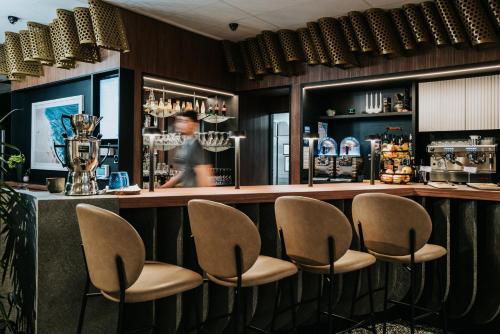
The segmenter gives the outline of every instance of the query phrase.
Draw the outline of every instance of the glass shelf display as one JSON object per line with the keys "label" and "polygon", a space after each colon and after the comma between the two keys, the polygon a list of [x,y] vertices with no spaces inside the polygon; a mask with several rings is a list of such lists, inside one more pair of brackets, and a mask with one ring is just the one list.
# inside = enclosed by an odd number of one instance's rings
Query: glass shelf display
{"label": "glass shelf display", "polygon": [[221,123],[222,123],[230,119],[234,119],[235,117],[219,115],[208,115],[200,114],[198,118],[204,121],[205,122],[214,124]]}
{"label": "glass shelf display", "polygon": [[229,132],[223,132],[211,131],[209,132],[199,133],[197,136],[200,143],[205,150],[213,152],[220,152],[225,151],[232,148]]}

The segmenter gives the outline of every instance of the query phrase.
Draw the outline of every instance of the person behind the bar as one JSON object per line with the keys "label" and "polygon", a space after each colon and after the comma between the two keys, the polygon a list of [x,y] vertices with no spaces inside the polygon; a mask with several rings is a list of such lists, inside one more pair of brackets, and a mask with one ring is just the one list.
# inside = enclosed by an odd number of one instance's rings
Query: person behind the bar
{"label": "person behind the bar", "polygon": [[195,136],[196,131],[198,131],[199,125],[196,111],[187,111],[178,114],[175,119],[175,127],[176,131],[182,134],[185,138],[183,145],[176,150],[175,163],[180,172],[167,181],[161,188],[180,187],[198,187],[213,186],[213,181],[211,175],[211,165],[208,161],[205,151]]}

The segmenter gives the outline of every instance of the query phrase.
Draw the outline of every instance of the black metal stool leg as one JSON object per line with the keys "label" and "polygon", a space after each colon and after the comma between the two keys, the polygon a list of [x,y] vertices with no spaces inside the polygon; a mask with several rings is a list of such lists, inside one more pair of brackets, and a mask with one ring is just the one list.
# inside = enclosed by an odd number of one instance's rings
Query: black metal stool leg
{"label": "black metal stool leg", "polygon": [[124,264],[122,258],[119,256],[116,257],[117,270],[119,282],[120,291],[119,296],[120,296],[119,305],[119,309],[117,329],[117,334],[122,334],[123,332],[123,318],[125,299],[125,273]]}
{"label": "black metal stool leg", "polygon": [[410,267],[411,272],[410,279],[410,318],[411,334],[414,334],[415,330],[415,293],[414,289],[415,281],[415,254],[414,256],[415,250],[415,232],[412,228],[410,231],[410,260],[411,258]]}
{"label": "black metal stool leg", "polygon": [[334,333],[334,326],[332,312],[333,314],[333,291],[334,285],[333,276],[331,273],[329,276],[328,302],[328,333],[330,334]]}
{"label": "black metal stool leg", "polygon": [[[356,284],[353,290],[351,305],[350,314],[350,319],[352,319],[354,318],[354,314],[356,302],[357,294],[358,291],[357,290],[359,283],[360,275],[360,271],[357,271],[356,273],[355,284]],[[349,333],[347,334],[352,334],[352,330],[351,330],[347,332]]]}
{"label": "black metal stool leg", "polygon": [[291,305],[292,328],[291,332],[294,333],[296,329],[296,309],[295,294],[295,290],[294,277],[290,277],[292,278],[289,278],[290,301]]}
{"label": "black metal stool leg", "polygon": [[319,330],[321,323],[321,296],[323,279],[323,275],[318,275],[318,283],[317,302],[317,328],[319,332]]}
{"label": "black metal stool leg", "polygon": [[388,297],[388,293],[389,273],[389,263],[385,261],[385,280],[384,293],[383,310],[383,314],[384,318],[383,323],[383,334],[386,334],[387,330],[387,315]]}
{"label": "black metal stool leg", "polygon": [[77,330],[77,334],[81,334],[82,333],[83,323],[84,322],[86,306],[88,297],[87,296],[89,289],[90,283],[88,277],[87,279],[82,297],[82,301],[80,313],[79,317]]}
{"label": "black metal stool leg", "polygon": [[372,327],[372,334],[376,334],[375,320],[374,303],[373,294],[372,277],[372,273],[371,266],[369,266],[366,271],[367,273],[367,278],[369,293],[370,314]]}
{"label": "black metal stool leg", "polygon": [[279,280],[277,283],[277,287],[274,304],[273,311],[273,315],[271,325],[271,333],[273,333],[275,329],[275,323],[277,312],[278,306],[281,290],[281,283]]}
{"label": "black metal stool leg", "polygon": [[335,332],[334,321],[332,313],[333,313],[333,307],[334,273],[335,249],[335,242],[332,236],[328,237],[329,259],[329,280],[328,303],[328,333],[331,334]]}

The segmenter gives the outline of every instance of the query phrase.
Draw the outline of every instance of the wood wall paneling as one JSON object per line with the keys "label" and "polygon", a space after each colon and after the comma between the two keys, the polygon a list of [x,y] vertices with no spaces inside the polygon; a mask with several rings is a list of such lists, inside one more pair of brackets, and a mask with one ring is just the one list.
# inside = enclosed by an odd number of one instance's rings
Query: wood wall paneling
{"label": "wood wall paneling", "polygon": [[35,77],[27,76],[24,80],[18,81],[13,81],[11,84],[12,91],[18,90],[60,81],[66,80],[109,70],[120,68],[120,53],[115,51],[100,49],[101,58],[101,62],[92,64],[90,63],[77,62],[75,69],[63,69],[52,66],[43,66],[43,75],[39,77]]}

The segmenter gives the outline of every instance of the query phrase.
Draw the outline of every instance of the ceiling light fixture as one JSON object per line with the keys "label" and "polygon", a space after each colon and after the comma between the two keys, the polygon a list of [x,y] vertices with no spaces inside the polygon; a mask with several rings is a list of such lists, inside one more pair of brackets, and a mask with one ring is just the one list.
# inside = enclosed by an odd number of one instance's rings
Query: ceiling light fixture
{"label": "ceiling light fixture", "polygon": [[449,76],[459,74],[465,74],[477,72],[485,72],[493,70],[500,70],[500,64],[495,64],[497,65],[492,65],[476,67],[457,69],[446,70],[440,71],[403,75],[380,78],[367,79],[334,83],[314,85],[303,87],[303,91],[332,87],[346,86],[360,84],[370,83],[374,83],[407,79],[419,79],[432,77],[439,76]]}
{"label": "ceiling light fixture", "polygon": [[229,92],[211,89],[201,87],[197,86],[179,83],[177,82],[160,79],[155,78],[151,77],[143,77],[143,80],[146,81],[156,82],[164,84],[169,85],[186,88],[194,89],[206,92],[222,95],[233,97],[235,96],[234,94]]}
{"label": "ceiling light fixture", "polygon": [[144,86],[143,89],[146,90],[150,90],[167,93],[173,94],[190,97],[194,97],[202,99],[208,99],[210,98],[205,96],[199,95],[189,94],[181,92],[170,90],[161,89],[152,87]]}

